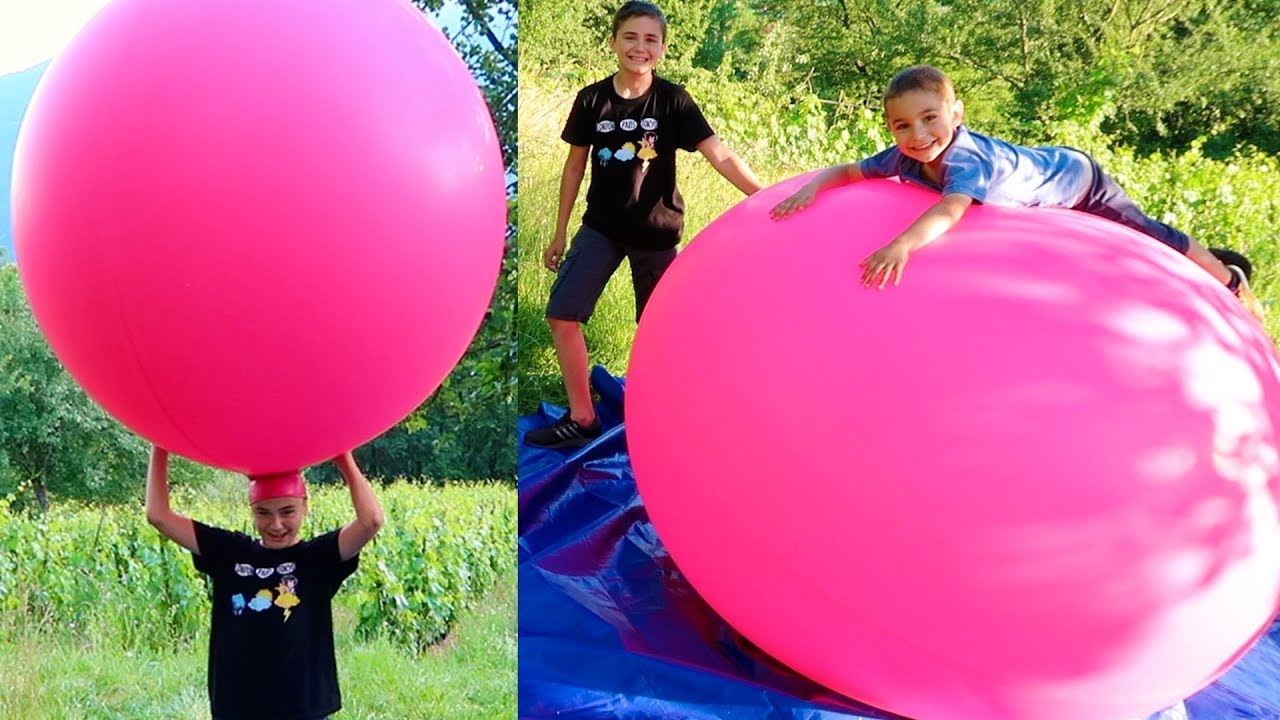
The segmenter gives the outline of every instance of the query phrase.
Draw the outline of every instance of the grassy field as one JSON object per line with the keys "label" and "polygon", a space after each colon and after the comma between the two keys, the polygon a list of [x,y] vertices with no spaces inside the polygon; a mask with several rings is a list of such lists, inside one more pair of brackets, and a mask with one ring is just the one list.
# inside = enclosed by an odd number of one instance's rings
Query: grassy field
{"label": "grassy field", "polygon": [[[1273,277],[1280,266],[1280,246],[1275,237],[1280,224],[1280,193],[1274,185],[1278,170],[1275,160],[1256,155],[1228,163],[1205,159],[1195,147],[1178,156],[1149,158],[1099,145],[1099,138],[1065,135],[1058,141],[1091,151],[1147,212],[1186,231],[1208,246],[1226,246],[1246,252],[1256,265],[1255,291],[1271,311],[1267,326],[1274,338],[1280,333],[1280,303],[1275,302],[1280,286]],[[521,141],[521,169],[519,180],[517,337],[519,344],[519,413],[533,412],[540,401],[565,404],[559,370],[543,314],[554,275],[542,266],[542,253],[554,234],[560,175],[568,146],[558,138],[576,88],[530,75],[521,77],[519,130]],[[609,284],[585,330],[592,364],[601,364],[616,374],[625,374],[635,327],[629,268],[624,263]],[[700,155],[681,153],[678,182],[687,205],[685,243],[704,227],[743,196],[717,174]],[[761,144],[745,145],[726,139],[767,185],[815,168],[784,164]],[[583,184],[568,230],[571,238],[583,209],[588,179]],[[832,156],[827,163],[848,161],[852,158]]]}
{"label": "grassy field", "polygon": [[[517,595],[515,571],[505,574],[480,604],[463,614],[448,637],[416,657],[385,640],[357,641],[354,636],[355,617],[335,606],[335,626],[340,679],[346,709],[336,717],[348,720],[399,720],[436,718],[494,720],[514,717],[516,697]],[[0,717],[30,720],[192,720],[208,717],[205,676],[207,646],[204,640],[167,651],[127,651],[96,645],[92,638],[31,634],[0,645],[0,675],[4,686],[0,696]]]}

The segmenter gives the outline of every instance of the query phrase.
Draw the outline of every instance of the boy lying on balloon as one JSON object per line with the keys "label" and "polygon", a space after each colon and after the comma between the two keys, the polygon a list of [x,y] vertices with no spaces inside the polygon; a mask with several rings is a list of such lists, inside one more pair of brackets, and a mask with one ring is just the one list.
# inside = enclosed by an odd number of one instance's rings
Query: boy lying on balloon
{"label": "boy lying on balloon", "polygon": [[1249,286],[1252,269],[1245,257],[1232,251],[1207,249],[1182,232],[1145,215],[1091,156],[1068,147],[1022,147],[973,132],[962,125],[963,107],[946,75],[930,66],[915,66],[902,70],[891,80],[884,94],[884,113],[896,145],[862,161],[828,167],[798,191],[773,208],[771,215],[778,220],[810,206],[820,191],[867,178],[895,177],[941,192],[943,197],[903,232],[860,262],[863,284],[882,288],[891,280],[897,286],[911,252],[932,241],[954,226],[973,202],[1019,207],[1066,207],[1115,221],[1153,238],[1181,252],[1233,292],[1252,316],[1263,323],[1265,312]]}

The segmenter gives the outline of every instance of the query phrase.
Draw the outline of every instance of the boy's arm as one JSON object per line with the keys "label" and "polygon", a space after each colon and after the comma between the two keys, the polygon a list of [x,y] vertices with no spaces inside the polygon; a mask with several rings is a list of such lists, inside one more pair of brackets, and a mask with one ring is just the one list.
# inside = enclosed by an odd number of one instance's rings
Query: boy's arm
{"label": "boy's arm", "polygon": [[175,512],[170,508],[167,471],[168,459],[168,451],[153,445],[150,457],[146,485],[146,518],[159,532],[195,554],[199,554],[194,524],[191,519]]}
{"label": "boy's arm", "polygon": [[770,213],[774,219],[782,219],[811,205],[819,192],[826,189],[855,182],[864,179],[858,162],[854,162],[830,167],[822,171],[799,190],[775,206]]}
{"label": "boy's arm", "polygon": [[367,543],[379,532],[385,521],[384,514],[368,481],[358,467],[351,453],[350,451],[334,459],[349,488],[356,518],[341,528],[338,535],[338,544],[341,560],[345,562],[356,556]]}
{"label": "boy's arm", "polygon": [[934,240],[956,224],[973,201],[971,197],[957,193],[949,193],[928,209],[893,241],[877,250],[858,264],[864,269],[861,278],[864,285],[871,286],[879,279],[879,288],[884,288],[892,274],[894,286],[899,283],[910,253]]}
{"label": "boy's arm", "polygon": [[763,187],[762,183],[746,163],[735,153],[720,141],[717,136],[712,135],[696,145],[696,148],[711,164],[715,170],[741,191],[748,196],[758,191]]}
{"label": "boy's arm", "polygon": [[550,271],[557,272],[565,251],[568,222],[585,173],[590,147],[571,145],[564,165],[560,187],[558,214],[554,238],[543,254],[544,264]]}

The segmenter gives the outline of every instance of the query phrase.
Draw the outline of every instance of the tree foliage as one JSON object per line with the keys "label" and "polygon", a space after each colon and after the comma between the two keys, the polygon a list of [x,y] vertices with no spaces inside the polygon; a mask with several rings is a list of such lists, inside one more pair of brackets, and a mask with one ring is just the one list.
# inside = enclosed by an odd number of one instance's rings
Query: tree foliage
{"label": "tree foliage", "polygon": [[15,266],[0,266],[0,419],[0,492],[8,494],[21,488],[31,490],[42,505],[47,505],[50,489],[70,495],[110,496],[115,494],[110,478],[143,459],[142,447],[89,400],[57,361],[39,331],[22,292]]}
{"label": "tree foliage", "polygon": [[[462,10],[462,23],[448,35],[477,80],[492,113],[502,147],[508,183],[508,220],[503,263],[494,296],[477,335],[461,361],[432,397],[391,430],[357,451],[357,458],[368,473],[384,477],[475,478],[515,479],[514,434],[517,390],[515,332],[515,177],[518,171],[516,60],[518,49],[514,3],[510,0],[456,0],[455,8]],[[423,11],[441,12],[449,4],[444,0],[414,0]],[[323,480],[336,478],[336,470],[327,463],[314,469],[309,476]],[[430,68],[405,69],[422,74],[423,82],[431,82]]]}
{"label": "tree foliage", "polygon": [[[90,399],[61,366],[38,329],[20,285],[15,265],[0,266],[0,496],[13,495],[17,502],[46,508],[52,496],[117,501],[135,497],[142,483],[146,454],[146,443],[123,428]],[[175,467],[176,482],[204,481],[209,475],[207,470],[184,463]]]}
{"label": "tree foliage", "polygon": [[[881,90],[895,72],[914,63],[934,64],[952,76],[975,124],[1015,141],[1046,140],[1052,123],[1069,122],[1094,127],[1123,143],[1150,151],[1182,148],[1204,137],[1206,154],[1223,156],[1246,144],[1274,154],[1280,148],[1280,1],[1268,0],[931,0],[907,3],[881,0],[674,0],[661,4],[671,21],[671,47],[660,71],[677,78],[699,69],[728,73],[767,99],[811,92],[826,102],[878,110]],[[608,56],[597,50],[608,32],[607,16],[617,4],[578,3],[573,0],[524,0],[527,68],[541,75],[581,66],[611,70]]]}

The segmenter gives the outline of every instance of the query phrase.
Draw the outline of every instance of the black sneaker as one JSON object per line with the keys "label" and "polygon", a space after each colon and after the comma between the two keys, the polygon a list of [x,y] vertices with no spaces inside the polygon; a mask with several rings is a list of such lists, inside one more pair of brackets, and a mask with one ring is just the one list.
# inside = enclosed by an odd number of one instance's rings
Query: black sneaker
{"label": "black sneaker", "polygon": [[551,425],[527,432],[524,436],[525,443],[532,446],[553,449],[575,448],[582,447],[601,435],[602,427],[598,419],[594,419],[590,425],[584,426],[575,421],[567,414]]}

